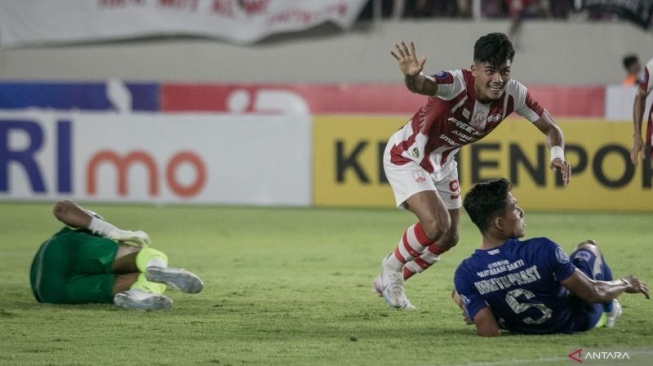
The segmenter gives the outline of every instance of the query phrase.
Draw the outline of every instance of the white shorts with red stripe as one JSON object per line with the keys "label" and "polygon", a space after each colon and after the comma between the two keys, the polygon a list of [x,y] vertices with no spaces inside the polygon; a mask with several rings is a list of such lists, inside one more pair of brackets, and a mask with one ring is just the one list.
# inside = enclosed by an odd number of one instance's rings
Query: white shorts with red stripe
{"label": "white shorts with red stripe", "polygon": [[414,161],[408,162],[402,165],[395,165],[390,162],[389,153],[386,148],[384,156],[384,168],[386,176],[392,188],[394,194],[397,207],[402,208],[405,201],[414,194],[425,191],[436,191],[443,201],[447,209],[458,209],[462,207],[462,201],[461,197],[457,171],[457,163],[453,159],[444,166],[438,173],[438,178],[436,179],[435,174],[431,174]]}

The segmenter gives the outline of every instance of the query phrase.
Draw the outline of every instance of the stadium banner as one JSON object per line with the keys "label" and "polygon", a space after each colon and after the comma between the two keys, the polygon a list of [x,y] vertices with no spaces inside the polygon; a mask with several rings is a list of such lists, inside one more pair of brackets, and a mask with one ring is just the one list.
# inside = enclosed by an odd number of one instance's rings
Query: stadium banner
{"label": "stadium banner", "polygon": [[127,114],[88,112],[25,111],[0,111],[0,200],[42,201],[67,198],[84,201],[146,203],[162,203],[308,206],[312,203],[311,188],[311,115],[255,115],[197,114],[167,115],[148,113]]}
{"label": "stadium banner", "polygon": [[350,29],[368,0],[134,0],[58,0],[54,1],[32,0],[2,0],[0,4],[0,44],[7,46],[35,44],[89,42],[159,36],[191,35],[217,38],[238,44],[250,44],[276,33],[302,31],[326,22],[331,22],[345,29]]}
{"label": "stadium banner", "polygon": [[[622,121],[632,124],[634,99],[637,92],[637,86],[608,85],[606,88],[605,119],[611,121]],[[646,115],[647,117],[651,108],[650,97],[645,106],[645,111],[643,124],[646,124]]]}
{"label": "stadium banner", "polygon": [[160,110],[160,86],[155,83],[131,82],[114,79],[99,82],[58,82],[24,81],[0,82],[0,110],[10,110],[14,111],[30,109],[41,109],[63,111],[104,111],[113,113],[154,112]]}
{"label": "stadium banner", "polygon": [[[161,87],[161,110],[167,112],[257,112],[264,109],[307,110],[314,114],[382,114],[401,115],[407,118],[416,112],[426,101],[427,97],[409,92],[403,84],[235,84],[163,83]],[[591,117],[602,118],[604,112],[605,88],[598,86],[532,86],[528,89],[534,99],[546,108],[555,117]],[[285,99],[274,107],[267,102],[274,93]]]}
{"label": "stadium banner", "polygon": [[[396,115],[408,118],[425,103],[426,97],[408,92],[403,84],[243,84],[133,82],[113,79],[95,82],[64,82],[12,81],[0,82],[0,110],[43,109],[65,111],[77,110],[86,111],[105,111],[125,113],[142,112],[181,113],[216,113],[337,114]],[[575,87],[531,86],[528,92],[555,117],[591,117],[602,118],[604,113],[605,87]]]}
{"label": "stadium banner", "polygon": [[[464,193],[474,183],[505,176],[515,184],[514,190],[523,208],[547,211],[650,211],[653,206],[653,172],[650,161],[633,166],[628,160],[633,128],[627,123],[609,123],[604,120],[582,119],[556,119],[564,132],[567,143],[566,156],[573,170],[570,186],[564,187],[558,174],[548,170],[550,155],[543,135],[527,121],[519,118],[510,118],[483,140],[462,148],[458,156],[461,186]],[[382,169],[382,154],[388,137],[405,123],[405,119],[392,117],[333,116],[315,116],[313,128],[314,206],[367,207],[394,207],[394,197]]]}

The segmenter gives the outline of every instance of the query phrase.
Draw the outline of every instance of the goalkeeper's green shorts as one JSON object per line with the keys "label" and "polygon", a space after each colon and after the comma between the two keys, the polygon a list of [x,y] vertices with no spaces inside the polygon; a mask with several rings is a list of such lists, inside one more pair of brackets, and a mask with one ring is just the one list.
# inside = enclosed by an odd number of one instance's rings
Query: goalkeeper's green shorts
{"label": "goalkeeper's green shorts", "polygon": [[33,261],[30,272],[30,280],[32,291],[38,302],[61,304],[103,303],[112,303],[115,278],[112,268],[118,249],[117,243],[112,240],[93,235],[86,231],[65,228],[41,245]]}

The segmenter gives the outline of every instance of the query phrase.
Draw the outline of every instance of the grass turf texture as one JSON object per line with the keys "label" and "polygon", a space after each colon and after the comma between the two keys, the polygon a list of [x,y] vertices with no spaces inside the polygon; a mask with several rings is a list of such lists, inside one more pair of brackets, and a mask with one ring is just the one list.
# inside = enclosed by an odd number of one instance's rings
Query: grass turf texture
{"label": "grass turf texture", "polygon": [[[630,359],[591,361],[600,364],[650,365],[653,358],[653,303],[640,295],[622,295],[624,313],[614,329],[600,329],[576,335],[526,336],[511,335],[486,340],[475,335],[472,327],[464,325],[460,313],[450,299],[453,272],[457,264],[477,247],[480,234],[463,213],[460,243],[435,266],[407,282],[405,291],[419,311],[407,312],[393,310],[371,292],[371,282],[379,272],[380,259],[393,249],[404,229],[413,222],[413,215],[399,210],[371,210],[111,205],[87,205],[121,228],[147,230],[153,241],[153,246],[168,253],[171,266],[187,268],[203,278],[206,287],[201,294],[191,295],[168,291],[174,302],[173,310],[165,312],[126,311],[110,305],[59,306],[35,303],[29,288],[28,273],[32,258],[40,243],[60,228],[48,204],[2,203],[0,213],[0,267],[2,271],[0,278],[0,365],[472,365],[554,365],[575,363],[567,359],[567,354],[581,347],[586,352],[627,352]],[[650,249],[651,214],[622,214],[538,213],[526,212],[528,236],[549,236],[570,253],[575,243],[587,238],[597,239],[616,277],[633,273],[653,283]]]}

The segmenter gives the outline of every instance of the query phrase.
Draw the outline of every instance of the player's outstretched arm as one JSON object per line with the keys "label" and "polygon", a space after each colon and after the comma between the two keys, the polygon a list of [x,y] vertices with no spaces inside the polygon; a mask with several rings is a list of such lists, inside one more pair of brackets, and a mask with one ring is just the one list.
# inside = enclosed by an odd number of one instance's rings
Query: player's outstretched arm
{"label": "player's outstretched arm", "polygon": [[419,60],[416,54],[416,48],[413,41],[410,42],[410,50],[404,40],[399,43],[395,43],[395,47],[396,51],[390,51],[391,55],[398,61],[398,65],[401,71],[404,75],[404,81],[407,88],[412,92],[430,96],[434,95],[437,91],[437,83],[430,77],[425,76],[422,72],[426,61],[426,55]]}
{"label": "player's outstretched arm", "polygon": [[106,221],[100,219],[91,215],[84,209],[73,201],[65,200],[56,203],[52,212],[56,218],[68,226],[89,230],[95,234],[130,245],[141,247],[150,245],[151,241],[147,233],[140,231],[135,231],[123,230]]}
{"label": "player's outstretched arm", "polygon": [[629,293],[642,293],[648,300],[650,297],[649,290],[646,284],[633,275],[616,280],[610,281],[601,281],[593,280],[588,277],[580,270],[576,269],[574,274],[560,283],[581,299],[589,303],[605,303],[615,299],[624,292]]}
{"label": "player's outstretched arm", "polygon": [[565,141],[563,132],[560,128],[553,120],[549,113],[545,110],[541,116],[534,124],[546,137],[547,145],[551,150],[551,154],[550,169],[560,171],[565,186],[570,182],[571,174],[571,166],[566,161],[564,154]]}

